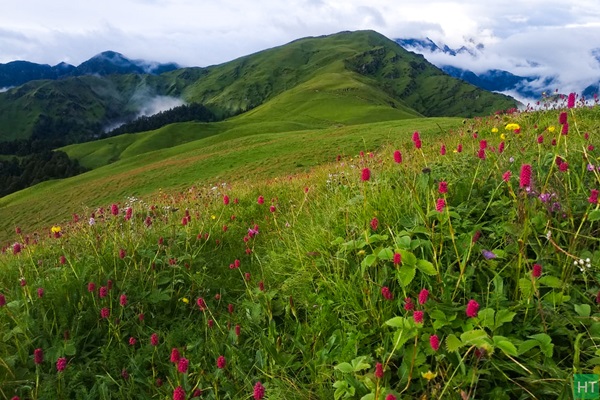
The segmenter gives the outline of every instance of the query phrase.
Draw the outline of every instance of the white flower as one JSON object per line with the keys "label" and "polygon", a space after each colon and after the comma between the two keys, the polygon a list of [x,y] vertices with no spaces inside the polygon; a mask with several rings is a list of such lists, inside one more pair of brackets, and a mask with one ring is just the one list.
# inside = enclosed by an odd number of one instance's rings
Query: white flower
{"label": "white flower", "polygon": [[89,220],[89,225],[92,226],[95,224],[95,220],[92,216]]}

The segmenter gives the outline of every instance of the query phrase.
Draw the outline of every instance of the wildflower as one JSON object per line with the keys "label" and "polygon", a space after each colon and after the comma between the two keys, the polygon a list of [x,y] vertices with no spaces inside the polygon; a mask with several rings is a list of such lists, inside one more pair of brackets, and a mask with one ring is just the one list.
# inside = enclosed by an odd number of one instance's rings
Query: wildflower
{"label": "wildflower", "polygon": [[126,251],[124,249],[120,249],[119,252],[119,257],[120,259],[124,259],[126,255]]}
{"label": "wildflower", "polygon": [[60,255],[59,262],[62,266],[63,265],[66,263],[66,258],[63,254],[61,257]]}
{"label": "wildflower", "polygon": [[43,360],[43,349],[39,348],[38,348],[34,350],[34,363],[37,365],[42,364]]}
{"label": "wildflower", "polygon": [[144,221],[144,223],[146,227],[150,227],[152,224],[152,218],[149,216],[148,215]]}
{"label": "wildflower", "polygon": [[413,316],[414,322],[418,324],[422,324],[423,322],[424,311],[414,311]]}
{"label": "wildflower", "polygon": [[402,163],[402,155],[400,151],[398,150],[396,150],[393,155],[394,159],[395,162],[399,164]]}
{"label": "wildflower", "polygon": [[541,276],[542,272],[542,267],[541,265],[536,263],[536,264],[533,265],[532,274],[532,275],[534,278],[538,278]]}
{"label": "wildflower", "polygon": [[260,205],[264,204],[264,197],[261,195],[260,195],[257,200],[257,203]]}
{"label": "wildflower", "polygon": [[[107,296],[108,292],[108,290],[106,286],[101,286],[99,290],[99,297],[101,298],[105,298]],[[90,289],[90,285],[88,283],[88,290]]]}
{"label": "wildflower", "polygon": [[398,265],[400,264],[402,260],[401,255],[400,253],[394,253],[393,258],[393,263],[394,265]]}
{"label": "wildflower", "polygon": [[415,142],[420,140],[420,135],[418,131],[415,131],[412,136],[412,141]]}
{"label": "wildflower", "polygon": [[152,346],[157,346],[159,343],[159,337],[157,333],[153,333],[150,338],[150,342]]}
{"label": "wildflower", "polygon": [[22,248],[21,244],[17,242],[18,243],[14,243],[13,248],[13,254],[15,255],[21,252]]}
{"label": "wildflower", "polygon": [[106,319],[110,316],[110,311],[107,307],[103,307],[105,308],[102,308],[100,314],[101,314],[101,318]]}
{"label": "wildflower", "polygon": [[235,259],[237,260],[234,260],[234,266],[235,268],[239,268],[241,264],[241,263],[239,259]]}
{"label": "wildflower", "polygon": [[406,311],[410,311],[414,309],[414,304],[411,298],[405,298],[404,308]]}
{"label": "wildflower", "polygon": [[61,372],[65,370],[67,365],[67,361],[65,357],[60,357],[56,362],[56,368],[58,372]]}
{"label": "wildflower", "polygon": [[568,170],[568,166],[569,166],[567,162],[562,162],[559,166],[559,170],[562,172],[566,172]]}
{"label": "wildflower", "polygon": [[442,145],[440,149],[440,155],[444,156],[445,154],[446,156],[446,149],[445,145]]}
{"label": "wildflower", "polygon": [[589,172],[593,172],[595,170],[595,166],[593,164],[589,163],[588,162],[587,169]]}
{"label": "wildflower", "polygon": [[440,345],[440,341],[438,336],[436,335],[431,335],[429,340],[431,348],[435,351],[438,351]]}
{"label": "wildflower", "polygon": [[2,307],[6,305],[6,298],[4,294],[0,293],[0,307]]}
{"label": "wildflower", "polygon": [[480,305],[475,300],[471,299],[467,304],[466,313],[467,316],[472,318],[477,316]]}
{"label": "wildflower", "polygon": [[559,124],[561,125],[565,125],[563,124],[567,123],[567,113],[565,112],[561,112],[559,115]]}
{"label": "wildflower", "polygon": [[141,322],[144,321],[145,317],[145,314],[144,313],[140,313],[138,316],[138,320]]}
{"label": "wildflower", "polygon": [[461,153],[463,148],[462,144],[458,144],[457,146],[457,150],[455,150],[459,153]]}
{"label": "wildflower", "polygon": [[111,214],[115,216],[119,214],[119,208],[117,204],[112,204],[111,207]]}
{"label": "wildflower", "polygon": [[599,290],[596,296],[596,303],[599,304],[600,304],[600,292]]}
{"label": "wildflower", "polygon": [[498,128],[497,127],[493,127],[491,130],[492,133],[496,133],[498,132]]}
{"label": "wildflower", "polygon": [[21,278],[19,284],[20,282],[20,286],[23,287],[27,285],[27,282],[25,278]]}
{"label": "wildflower", "polygon": [[595,147],[594,146],[590,144],[589,146],[588,144],[587,150],[589,151],[593,151]]}
{"label": "wildflower", "polygon": [[569,129],[569,125],[570,124],[566,123],[562,125],[561,134],[562,135],[568,135]]}
{"label": "wildflower", "polygon": [[448,185],[446,181],[441,181],[439,184],[438,188],[438,192],[441,194],[443,194],[447,193],[448,187]]}
{"label": "wildflower", "polygon": [[119,301],[121,306],[123,307],[127,305],[127,296],[125,294],[121,294],[120,299]]}
{"label": "wildflower", "polygon": [[442,213],[446,205],[445,199],[441,198],[438,198],[436,202],[436,211]]}
{"label": "wildflower", "polygon": [[485,249],[484,248],[481,252],[484,258],[488,259],[493,259],[497,257],[493,252]]}
{"label": "wildflower", "polygon": [[132,217],[132,213],[133,211],[131,207],[128,207],[126,210],[125,220],[129,221]]}
{"label": "wildflower", "polygon": [[531,165],[529,164],[523,164],[521,168],[520,177],[520,187],[529,187],[531,184]]}
{"label": "wildflower", "polygon": [[234,310],[234,305],[230,303],[229,305],[228,303],[228,312],[229,314],[233,314]]}
{"label": "wildflower", "polygon": [[244,276],[245,281],[250,281],[251,277],[251,274],[247,272],[246,272]]}
{"label": "wildflower", "polygon": [[511,171],[507,171],[502,175],[502,179],[506,182],[510,182],[509,181],[511,177]]}
{"label": "wildflower", "polygon": [[121,372],[121,375],[124,380],[128,380],[129,378],[129,374],[128,372],[124,367]]}
{"label": "wildflower", "polygon": [[505,146],[505,142],[503,141],[499,144],[498,149],[498,153],[501,154],[504,152]]}
{"label": "wildflower", "polygon": [[500,136],[500,138],[502,141],[506,140],[506,136],[503,132]]}
{"label": "wildflower", "polygon": [[429,293],[429,292],[427,289],[423,288],[420,292],[418,298],[418,303],[422,305],[426,303],[428,299]]}
{"label": "wildflower", "polygon": [[226,364],[226,360],[224,356],[220,355],[217,360],[217,368],[221,369],[225,368]]}
{"label": "wildflower", "polygon": [[261,383],[260,381],[256,383],[253,390],[253,396],[255,400],[261,400],[264,398],[265,394],[265,388]]}
{"label": "wildflower", "polygon": [[264,292],[265,288],[264,286],[264,282],[262,281],[260,281],[259,284],[259,290],[262,292]]}
{"label": "wildflower", "polygon": [[587,132],[584,133],[584,138],[585,140],[589,140],[589,133]]}
{"label": "wildflower", "polygon": [[206,304],[203,298],[201,297],[199,297],[196,302],[198,307],[199,307],[200,311],[205,311],[207,307],[206,308]]}
{"label": "wildflower", "polygon": [[429,381],[433,379],[437,376],[437,373],[434,373],[430,371],[429,371],[425,373],[421,373],[422,377]]}
{"label": "wildflower", "polygon": [[592,189],[591,192],[590,196],[588,199],[588,201],[592,204],[596,204],[598,203],[598,199],[599,191],[596,189]]}
{"label": "wildflower", "polygon": [[543,135],[539,135],[537,138],[537,142],[538,144],[542,144],[544,139]]}
{"label": "wildflower", "polygon": [[481,232],[480,231],[476,231],[472,239],[472,243],[476,243],[480,237],[481,236]]}
{"label": "wildflower", "polygon": [[210,319],[207,323],[209,328],[212,328],[214,325],[214,320]]}
{"label": "wildflower", "polygon": [[569,109],[573,108],[575,105],[575,93],[571,93],[568,95],[567,108]]}
{"label": "wildflower", "polygon": [[[505,130],[513,131],[520,131],[520,126],[518,124],[514,123],[510,123],[505,126]],[[517,133],[519,132],[515,132]]]}
{"label": "wildflower", "polygon": [[477,157],[480,159],[484,160],[486,158],[485,149],[479,149],[477,153]]}
{"label": "wildflower", "polygon": [[134,337],[130,337],[129,340],[129,345],[131,346],[135,346],[137,342],[137,339]]}
{"label": "wildflower", "polygon": [[397,397],[392,394],[388,394],[385,398],[385,400],[397,400]]}
{"label": "wildflower", "polygon": [[184,297],[180,300],[184,303],[187,304],[189,303],[189,299],[185,297]]}
{"label": "wildflower", "polygon": [[228,205],[230,201],[228,196],[226,195],[224,195],[223,198],[223,203],[224,205]]}
{"label": "wildflower", "polygon": [[375,377],[379,379],[382,379],[384,375],[383,367],[382,363],[378,362],[375,367]]}
{"label": "wildflower", "polygon": [[192,395],[192,398],[198,397],[202,396],[202,390],[200,389],[195,389]]}
{"label": "wildflower", "polygon": [[180,373],[187,373],[189,362],[187,358],[181,357],[178,362],[177,368]]}
{"label": "wildflower", "polygon": [[41,287],[37,289],[37,294],[38,298],[42,298],[44,295],[44,288],[41,288]]}
{"label": "wildflower", "polygon": [[51,229],[52,234],[56,234],[61,232],[61,227],[59,226],[52,226]]}
{"label": "wildflower", "polygon": [[179,352],[177,348],[172,348],[171,354],[170,357],[170,361],[175,364],[177,364],[179,361],[181,357]]}
{"label": "wildflower", "polygon": [[173,400],[185,400],[186,398],[186,394],[184,389],[180,386],[179,386],[174,390],[173,395]]}
{"label": "wildflower", "polygon": [[87,286],[88,293],[89,292],[94,292],[96,287],[95,283],[91,282],[89,282]]}
{"label": "wildflower", "polygon": [[422,143],[420,139],[414,142],[415,148],[420,149],[422,148]]}
{"label": "wildflower", "polygon": [[366,181],[370,180],[371,174],[369,168],[364,168],[361,173],[361,179],[362,181]]}
{"label": "wildflower", "polygon": [[488,144],[486,140],[481,140],[479,144],[480,151],[481,150],[485,150],[488,146]]}
{"label": "wildflower", "polygon": [[553,133],[555,131],[555,127],[554,126],[550,126],[546,129],[551,133]]}
{"label": "wildflower", "polygon": [[376,231],[378,227],[378,220],[375,216],[371,221],[370,224],[373,231]]}
{"label": "wildflower", "polygon": [[393,300],[393,294],[387,286],[383,286],[381,290],[382,296],[387,300]]}

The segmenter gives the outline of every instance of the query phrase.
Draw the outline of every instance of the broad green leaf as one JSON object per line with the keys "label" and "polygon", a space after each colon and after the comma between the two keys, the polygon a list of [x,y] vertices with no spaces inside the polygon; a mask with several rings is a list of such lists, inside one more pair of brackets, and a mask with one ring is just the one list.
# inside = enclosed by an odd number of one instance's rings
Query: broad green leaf
{"label": "broad green leaf", "polygon": [[413,253],[403,249],[399,249],[398,251],[401,255],[402,261],[402,266],[409,266],[413,267],[415,266],[417,262],[417,258],[416,257]]}
{"label": "broad green leaf", "polygon": [[371,255],[367,255],[363,261],[362,260],[361,265],[363,268],[370,267],[375,264],[375,263],[377,260],[377,256],[373,254],[369,254]]}
{"label": "broad green leaf", "polygon": [[377,257],[382,260],[389,260],[393,259],[394,252],[389,248],[383,248],[377,255]]}
{"label": "broad green leaf", "polygon": [[525,278],[521,278],[520,280],[519,278],[519,286],[523,295],[522,296],[527,298],[531,296],[533,289],[531,280]]}
{"label": "broad green leaf", "polygon": [[462,344],[470,346],[473,345],[479,346],[488,343],[488,337],[487,333],[483,330],[479,329],[474,329],[461,334],[461,341],[464,343]]}
{"label": "broad green leaf", "polygon": [[374,243],[387,240],[389,236],[385,235],[373,234],[368,237],[367,243],[371,244]]}
{"label": "broad green leaf", "polygon": [[73,342],[69,341],[65,346],[64,350],[64,354],[67,356],[74,356],[76,353],[76,348]]}
{"label": "broad green leaf", "polygon": [[361,400],[375,400],[375,395],[374,393],[370,393],[366,395],[361,398]]}
{"label": "broad green leaf", "polygon": [[539,341],[532,339],[524,341],[520,344],[518,350],[518,354],[521,355],[536,347],[540,345]]}
{"label": "broad green leaf", "polygon": [[433,264],[427,260],[419,259],[416,264],[417,268],[422,272],[427,275],[435,275],[438,273],[437,272]]}
{"label": "broad green leaf", "polygon": [[588,221],[593,222],[599,220],[600,220],[600,210],[592,210],[588,215]]}
{"label": "broad green leaf", "polygon": [[495,320],[494,329],[496,329],[503,325],[505,323],[513,322],[512,321],[516,315],[517,314],[506,309],[500,309],[496,314]]}
{"label": "broad green leaf", "polygon": [[547,275],[540,278],[539,278],[538,282],[543,285],[553,288],[561,288],[562,286],[562,281],[558,278],[553,276]]}
{"label": "broad green leaf", "polygon": [[591,308],[590,305],[586,304],[575,304],[574,307],[575,310],[579,316],[584,317],[589,317],[591,312]]}
{"label": "broad green leaf", "polygon": [[410,326],[409,322],[403,317],[398,316],[390,319],[385,322],[386,325],[397,328],[409,328]]}
{"label": "broad green leaf", "polygon": [[350,373],[354,372],[354,369],[350,363],[344,362],[343,362],[334,367],[334,369],[341,371],[343,373]]}
{"label": "broad green leaf", "polygon": [[365,362],[366,357],[362,356],[361,356],[352,360],[352,362],[351,362],[354,372],[358,372],[367,369],[368,369],[372,366],[369,363]]}
{"label": "broad green leaf", "polygon": [[411,239],[409,236],[404,236],[396,238],[396,245],[402,249],[407,250],[409,250],[410,249]]}
{"label": "broad green leaf", "polygon": [[170,294],[171,290],[162,291],[158,289],[155,289],[150,293],[148,297],[148,301],[153,304],[154,304],[158,303],[162,301],[169,301],[171,298]]}
{"label": "broad green leaf", "polygon": [[416,268],[413,266],[402,265],[397,271],[396,269],[396,276],[399,282],[403,287],[407,287],[413,280],[415,276],[416,272]]}
{"label": "broad green leaf", "polygon": [[337,237],[333,242],[332,240],[331,245],[342,245],[340,244],[344,243],[344,239],[342,237]]}
{"label": "broad green leaf", "polygon": [[552,357],[554,344],[553,346],[552,341],[552,339],[548,334],[544,333],[541,333],[529,336],[531,338],[538,341],[540,344],[540,348],[544,354],[548,357]]}
{"label": "broad green leaf", "polygon": [[518,352],[514,344],[507,340],[501,340],[495,343],[496,347],[500,348],[502,351],[511,356],[517,356]]}
{"label": "broad green leaf", "polygon": [[492,328],[493,328],[494,324],[495,310],[491,308],[486,308],[478,312],[477,317],[479,318],[480,322],[483,327]]}
{"label": "broad green leaf", "polygon": [[557,292],[551,292],[549,293],[543,297],[544,300],[551,303],[551,304],[556,305],[561,304],[570,300],[570,296],[562,294],[563,293]]}
{"label": "broad green leaf", "polygon": [[393,340],[394,345],[399,351],[405,343],[409,340],[413,338],[416,334],[414,330],[406,330],[400,329],[395,332]]}
{"label": "broad green leaf", "polygon": [[453,334],[451,334],[447,336],[446,341],[446,347],[447,351],[452,352],[457,351],[463,345],[461,341]]}

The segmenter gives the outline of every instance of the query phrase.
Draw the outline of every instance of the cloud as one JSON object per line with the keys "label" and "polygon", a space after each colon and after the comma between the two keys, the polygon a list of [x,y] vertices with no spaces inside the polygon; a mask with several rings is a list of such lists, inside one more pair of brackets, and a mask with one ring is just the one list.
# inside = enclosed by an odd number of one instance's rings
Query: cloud
{"label": "cloud", "polygon": [[169,96],[156,96],[149,99],[143,103],[138,113],[138,117],[145,116],[150,116],[185,104],[185,102],[181,99]]}
{"label": "cloud", "polygon": [[6,92],[7,91],[11,89],[13,87],[3,87],[1,88],[0,89],[0,93]]}

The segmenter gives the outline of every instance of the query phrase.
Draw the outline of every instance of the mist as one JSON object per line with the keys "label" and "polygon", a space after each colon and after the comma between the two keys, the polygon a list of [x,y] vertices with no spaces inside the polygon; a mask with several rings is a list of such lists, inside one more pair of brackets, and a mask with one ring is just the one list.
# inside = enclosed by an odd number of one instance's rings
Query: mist
{"label": "mist", "polygon": [[146,100],[140,108],[136,118],[144,116],[150,116],[158,113],[164,111],[186,104],[182,99],[174,97],[168,96],[156,96]]}

